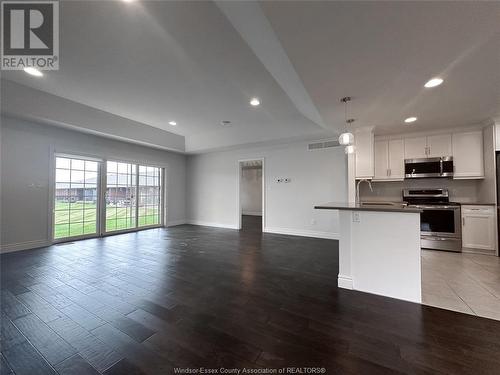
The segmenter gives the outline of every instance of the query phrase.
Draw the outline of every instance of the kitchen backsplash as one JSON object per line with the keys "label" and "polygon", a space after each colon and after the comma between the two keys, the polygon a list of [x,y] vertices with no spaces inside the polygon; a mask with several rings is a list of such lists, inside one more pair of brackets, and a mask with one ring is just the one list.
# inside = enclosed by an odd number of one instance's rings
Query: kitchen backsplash
{"label": "kitchen backsplash", "polygon": [[445,188],[449,189],[450,197],[451,201],[466,203],[474,202],[478,201],[478,180],[457,180],[441,178],[442,179],[417,179],[393,182],[372,182],[373,192],[370,191],[368,184],[362,183],[360,187],[360,197],[361,201],[393,201],[397,202],[402,201],[402,190],[406,188]]}

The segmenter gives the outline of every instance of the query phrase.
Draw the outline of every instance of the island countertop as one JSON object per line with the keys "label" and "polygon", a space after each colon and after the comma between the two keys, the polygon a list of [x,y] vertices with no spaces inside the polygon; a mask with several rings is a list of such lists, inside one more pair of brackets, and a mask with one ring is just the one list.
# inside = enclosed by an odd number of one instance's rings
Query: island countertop
{"label": "island countertop", "polygon": [[419,213],[421,213],[423,209],[412,207],[408,207],[407,205],[400,203],[386,202],[363,202],[359,203],[347,202],[327,202],[329,203],[320,204],[313,207],[316,209],[341,210],[352,210],[367,211],[390,212]]}

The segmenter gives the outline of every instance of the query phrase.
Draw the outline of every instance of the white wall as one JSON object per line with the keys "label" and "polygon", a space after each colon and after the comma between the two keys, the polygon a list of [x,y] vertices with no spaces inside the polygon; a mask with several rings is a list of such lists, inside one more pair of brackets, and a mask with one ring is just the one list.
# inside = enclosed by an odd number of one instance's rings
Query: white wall
{"label": "white wall", "polygon": [[[187,171],[187,210],[188,220],[193,223],[237,228],[239,223],[238,198],[239,160],[264,158],[265,198],[265,227],[267,231],[334,238],[338,236],[338,213],[325,210],[314,210],[313,205],[333,201],[343,201],[347,199],[346,157],[342,147],[313,151],[307,151],[307,143],[302,142],[293,144],[262,148],[253,148],[188,156]],[[291,178],[291,183],[275,183],[276,177]]]}
{"label": "white wall", "polygon": [[49,181],[51,148],[58,152],[68,152],[149,163],[167,165],[167,183],[168,199],[167,206],[168,223],[179,223],[185,221],[185,164],[186,159],[184,155],[108,139],[47,125],[1,116],[1,194],[0,198],[1,216],[1,243],[2,251],[45,245],[49,239],[48,226],[50,216]]}
{"label": "white wall", "polygon": [[185,140],[183,136],[179,135],[100,110],[71,100],[54,95],[7,80],[1,79],[1,94],[2,100],[1,107],[2,113],[12,117],[30,119],[36,121],[47,122],[60,126],[76,129],[80,131],[120,140],[168,150],[183,152],[185,148]]}
{"label": "white wall", "polygon": [[241,189],[240,194],[242,214],[245,215],[262,215],[262,168],[244,168],[242,170],[241,181],[240,179]]}

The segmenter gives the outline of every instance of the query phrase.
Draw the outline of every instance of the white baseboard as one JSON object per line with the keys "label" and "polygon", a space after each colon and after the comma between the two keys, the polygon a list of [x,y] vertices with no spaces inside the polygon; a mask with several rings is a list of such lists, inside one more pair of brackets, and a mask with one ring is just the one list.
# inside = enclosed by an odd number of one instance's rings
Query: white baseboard
{"label": "white baseboard", "polygon": [[178,220],[168,221],[167,223],[167,227],[170,227],[180,225],[187,224],[188,222],[188,221],[184,219],[185,220]]}
{"label": "white baseboard", "polygon": [[225,224],[212,222],[208,222],[196,220],[188,220],[187,223],[193,225],[205,226],[222,228],[233,229],[239,229],[237,225]]}
{"label": "white baseboard", "polygon": [[18,251],[38,248],[50,246],[51,242],[49,240],[43,239],[45,240],[40,240],[28,241],[20,243],[6,244],[0,246],[0,253],[8,253]]}
{"label": "white baseboard", "polygon": [[242,215],[257,216],[262,216],[262,212],[260,211],[242,211]]}
{"label": "white baseboard", "polygon": [[318,231],[302,230],[286,228],[269,227],[264,228],[264,232],[268,233],[279,234],[298,236],[309,237],[328,239],[339,239],[339,235],[338,233]]}
{"label": "white baseboard", "polygon": [[339,274],[338,277],[338,287],[341,288],[353,290],[353,282],[352,278],[342,275]]}

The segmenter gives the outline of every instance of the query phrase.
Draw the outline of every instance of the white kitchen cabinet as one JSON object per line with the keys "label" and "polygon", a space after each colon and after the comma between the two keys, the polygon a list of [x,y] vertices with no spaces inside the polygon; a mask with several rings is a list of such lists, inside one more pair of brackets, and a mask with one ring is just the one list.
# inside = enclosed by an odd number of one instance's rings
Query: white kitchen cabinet
{"label": "white kitchen cabinet", "polygon": [[404,144],[402,139],[396,139],[394,140],[378,140],[374,142],[374,167],[375,171],[374,176],[374,180],[404,180]]}
{"label": "white kitchen cabinet", "polygon": [[441,134],[435,135],[405,138],[404,142],[405,152],[405,159],[413,159],[435,157],[452,156],[452,138],[451,134]]}
{"label": "white kitchen cabinet", "polygon": [[453,158],[454,164],[454,179],[465,179],[484,178],[483,136],[482,131],[475,131],[458,133],[454,133],[452,137]]}
{"label": "white kitchen cabinet", "polygon": [[467,205],[463,205],[461,210],[462,214],[462,247],[468,249],[490,250],[492,251],[496,250],[495,221],[495,206]]}
{"label": "white kitchen cabinet", "polygon": [[427,137],[424,136],[420,137],[404,138],[404,146],[405,152],[404,150],[405,159],[414,159],[423,158],[427,157]]}
{"label": "white kitchen cabinet", "polygon": [[394,180],[400,180],[404,179],[404,152],[405,148],[404,147],[404,143],[403,139],[395,139],[393,140],[389,140],[389,177]]}
{"label": "white kitchen cabinet", "polygon": [[356,179],[372,179],[374,176],[374,138],[373,131],[370,127],[369,129],[360,129],[356,131],[354,135],[355,143],[355,175]]}
{"label": "white kitchen cabinet", "polygon": [[452,156],[452,138],[451,134],[441,134],[439,135],[433,135],[427,137],[427,157],[435,157]]}
{"label": "white kitchen cabinet", "polygon": [[389,159],[388,152],[389,154],[388,145],[388,140],[380,140],[374,142],[374,180],[383,180],[388,178],[389,172]]}

